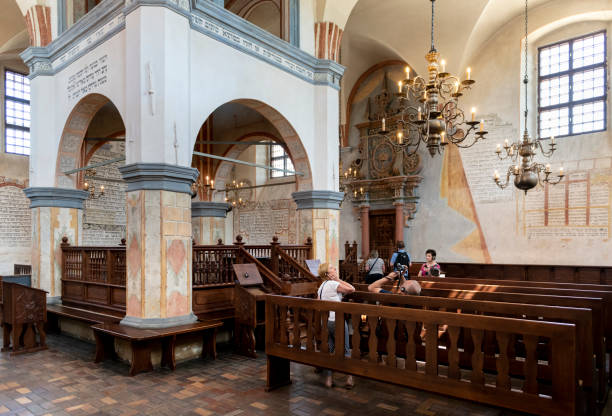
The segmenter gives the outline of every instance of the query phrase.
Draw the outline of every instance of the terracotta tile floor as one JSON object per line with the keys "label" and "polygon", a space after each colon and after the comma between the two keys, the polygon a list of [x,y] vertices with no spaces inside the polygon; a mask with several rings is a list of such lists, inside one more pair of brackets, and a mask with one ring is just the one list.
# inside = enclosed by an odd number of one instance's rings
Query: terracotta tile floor
{"label": "terracotta tile floor", "polygon": [[193,360],[179,365],[176,371],[160,370],[128,378],[126,364],[108,361],[99,365],[92,362],[94,346],[66,336],[50,335],[48,339],[49,350],[29,355],[10,357],[5,353],[0,353],[0,415],[166,415],[170,416],[191,415],[209,416],[218,415],[327,415],[331,416],[382,415],[462,415],[518,415],[516,413],[442,396],[357,378],[354,390],[343,389],[344,377],[339,376],[335,379],[339,387],[329,390],[323,386],[323,375],[315,374],[311,367],[292,364],[293,384],[269,393],[265,392],[265,357],[263,352],[258,359],[250,359],[221,350],[217,361]]}

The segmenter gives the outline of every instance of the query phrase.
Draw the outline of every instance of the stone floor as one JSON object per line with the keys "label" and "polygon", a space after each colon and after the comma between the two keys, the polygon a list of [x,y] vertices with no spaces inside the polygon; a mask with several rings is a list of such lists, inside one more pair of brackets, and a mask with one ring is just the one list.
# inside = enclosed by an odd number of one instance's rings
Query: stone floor
{"label": "stone floor", "polygon": [[[92,363],[94,346],[66,336],[50,335],[48,339],[49,350],[29,355],[10,357],[5,353],[0,353],[0,415],[166,415],[170,416],[193,415],[299,415],[355,416],[360,415],[519,415],[513,412],[438,395],[358,378],[354,390],[344,390],[344,376],[335,377],[338,387],[330,390],[323,387],[323,376],[315,373],[311,367],[292,364],[292,385],[268,393],[264,392],[265,378],[265,357],[262,353],[258,359],[250,359],[221,350],[217,360],[195,360],[180,364],[175,372],[160,370],[131,377],[127,377],[128,365],[116,362]],[[604,414],[612,415],[610,401]]]}

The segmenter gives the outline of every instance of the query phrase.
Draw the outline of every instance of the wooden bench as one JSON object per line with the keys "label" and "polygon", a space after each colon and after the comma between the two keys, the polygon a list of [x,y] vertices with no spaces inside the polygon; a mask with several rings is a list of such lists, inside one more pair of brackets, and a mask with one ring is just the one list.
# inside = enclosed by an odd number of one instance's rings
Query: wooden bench
{"label": "wooden bench", "polygon": [[593,290],[612,291],[612,285],[596,284],[571,283],[534,281],[508,280],[487,279],[487,278],[453,277],[438,277],[427,276],[423,277],[412,277],[413,280],[422,281],[427,281],[443,283],[459,283],[468,284],[514,286],[550,288],[584,290]]}
{"label": "wooden bench", "polygon": [[67,318],[83,322],[89,325],[105,323],[119,323],[125,315],[117,313],[112,314],[92,311],[84,309],[56,304],[49,304],[47,307],[47,327],[49,332],[60,333],[59,321],[58,323],[60,317]]}
{"label": "wooden bench", "polygon": [[[360,303],[376,304],[388,306],[398,306],[467,314],[509,317],[518,319],[573,323],[576,327],[576,339],[581,341],[576,344],[576,384],[582,391],[578,399],[580,403],[578,407],[581,414],[595,414],[599,390],[606,386],[599,386],[602,381],[597,375],[602,369],[596,369],[593,348],[594,341],[592,326],[593,313],[592,309],[499,302],[457,299],[362,292],[355,292],[345,297],[346,301]],[[513,349],[516,358],[511,358],[510,371],[516,375],[521,375],[524,367],[518,356],[524,353],[520,340],[516,340]],[[468,359],[471,349],[468,341],[464,346],[463,341],[469,340],[469,334],[460,333],[459,338],[464,351],[459,354],[463,366]],[[489,334],[485,334],[483,351],[494,351],[498,349],[496,341]],[[539,340],[538,359],[548,360],[549,346],[545,340]],[[446,328],[441,328],[438,334],[438,341],[443,346],[448,343],[449,335]],[[550,380],[551,375],[545,366],[538,366],[539,377]],[[440,362],[448,363],[448,356],[446,346],[438,351]],[[417,330],[417,355],[424,358],[421,336]],[[386,351],[386,341],[379,336],[378,351]],[[494,362],[485,359],[485,369],[495,371]],[[398,351],[403,350],[403,345],[397,343]],[[362,343],[366,340],[362,334]],[[597,342],[602,343],[601,339]]]}
{"label": "wooden bench", "polygon": [[133,376],[144,371],[149,371],[153,369],[151,361],[151,341],[162,339],[162,355],[161,366],[170,368],[172,370],[176,369],[175,352],[176,335],[204,332],[204,341],[202,355],[204,357],[209,354],[216,359],[216,329],[223,324],[218,321],[208,321],[172,327],[155,329],[146,329],[130,327],[116,323],[107,323],[97,324],[92,326],[96,340],[96,350],[95,363],[100,362],[108,358],[116,358],[114,343],[115,337],[130,342],[132,350],[132,357],[129,375]]}
{"label": "wooden bench", "polygon": [[[508,408],[543,415],[574,415],[576,403],[575,360],[566,358],[575,356],[575,324],[540,321],[531,321],[500,317],[481,316],[395,307],[320,301],[308,299],[266,295],[266,352],[268,356],[267,371],[267,391],[290,383],[290,361],[316,366],[355,375]],[[344,357],[344,324],[335,327],[335,352],[330,354],[326,342],[322,342],[320,351],[315,348],[315,316],[319,313],[322,324],[321,339],[328,339],[327,318],[330,311],[335,311],[337,320],[341,321],[350,316],[353,322],[365,322],[369,329],[368,351],[364,361],[362,355],[359,331],[353,331],[352,340],[353,348],[350,357]],[[409,336],[405,344],[404,359],[400,361],[396,354],[396,338],[387,338],[387,358],[383,362],[377,350],[378,340],[376,328],[381,318],[389,324],[388,332],[393,334],[398,322],[407,328],[407,334],[413,334],[418,323],[426,328],[424,363],[417,362],[415,337]],[[510,359],[507,348],[512,337],[521,337],[525,342],[524,380],[512,377],[510,370]],[[537,347],[540,336],[550,339],[551,351],[548,363],[551,380],[543,383],[538,377]],[[467,368],[460,368],[459,334],[469,329],[474,347]],[[288,319],[294,319],[293,328],[299,328],[298,316],[307,316],[305,346],[302,342],[290,344],[287,334]],[[438,359],[437,327],[447,325],[449,333],[448,366],[443,366]],[[482,350],[485,333],[491,333],[501,346],[499,355]],[[487,374],[484,367],[486,360],[493,360],[498,374]]]}

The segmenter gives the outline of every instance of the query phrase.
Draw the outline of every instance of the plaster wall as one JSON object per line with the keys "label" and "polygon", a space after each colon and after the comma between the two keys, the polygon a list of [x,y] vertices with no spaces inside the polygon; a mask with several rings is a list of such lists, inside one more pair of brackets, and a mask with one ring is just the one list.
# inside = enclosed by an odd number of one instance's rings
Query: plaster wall
{"label": "plaster wall", "polygon": [[[568,206],[577,209],[566,209],[569,222],[555,223],[551,219],[555,210],[548,210],[549,225],[536,227],[531,216],[544,215],[544,189],[537,187],[526,195],[512,186],[502,191],[498,189],[491,178],[496,168],[504,176],[511,162],[496,160],[495,147],[506,139],[516,142],[522,135],[523,96],[521,91],[523,70],[521,33],[524,21],[517,18],[504,25],[479,51],[470,61],[473,76],[477,81],[472,90],[462,97],[461,107],[468,111],[473,106],[477,108],[477,118],[484,120],[488,138],[469,149],[458,150],[452,146],[447,147],[443,156],[438,155],[433,158],[422,152],[423,168],[419,174],[424,178],[417,190],[419,201],[415,219],[406,222],[404,237],[413,259],[422,261],[428,248],[437,249],[439,262],[450,261],[507,263],[612,265],[610,231],[612,183],[612,139],[608,125],[607,131],[557,138],[557,150],[551,159],[540,158],[540,162],[551,163],[554,173],[563,165],[570,179],[579,182],[566,188],[564,184],[549,187],[548,193],[565,193]],[[548,20],[541,12],[536,17],[530,37],[529,60],[530,89],[528,95],[530,109],[527,127],[532,137],[537,136],[537,47],[606,29],[609,35],[612,26],[604,13],[598,19],[560,25],[551,14]],[[361,245],[358,208],[344,202],[341,217],[341,242],[355,240]],[[353,114],[358,120],[351,120],[349,147],[342,151],[343,170],[354,159],[357,145],[355,123],[364,121],[364,101],[357,99],[353,105]],[[584,205],[597,216],[592,225],[571,226],[584,211]],[[366,95],[378,91],[372,86]],[[610,108],[608,104],[606,118],[610,119]],[[608,57],[612,51],[608,40]]]}
{"label": "plaster wall", "polygon": [[[28,185],[29,156],[6,153],[5,132],[5,106],[0,104],[0,238],[0,276],[4,274],[13,274],[13,264],[31,264],[30,256],[31,248],[31,216],[29,208],[29,202],[21,190]],[[21,60],[13,59],[0,60],[0,97],[4,102],[5,92],[5,71],[9,70],[27,74],[28,69]]]}
{"label": "plaster wall", "polygon": [[[125,31],[121,31],[111,38],[86,54],[53,76],[38,76],[31,81],[32,97],[31,117],[32,121],[31,138],[32,150],[30,159],[31,163],[30,186],[39,187],[51,187],[55,186],[57,156],[61,137],[70,114],[75,108],[80,100],[88,94],[97,93],[105,96],[117,107],[122,119],[126,121],[125,82]],[[106,80],[82,89],[80,72],[96,63],[102,67],[106,66]]]}

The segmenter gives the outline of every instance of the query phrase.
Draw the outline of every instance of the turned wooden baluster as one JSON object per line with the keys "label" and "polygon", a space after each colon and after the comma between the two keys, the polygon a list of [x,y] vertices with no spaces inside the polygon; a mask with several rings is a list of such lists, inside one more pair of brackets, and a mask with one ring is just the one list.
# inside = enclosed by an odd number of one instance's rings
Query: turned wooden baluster
{"label": "turned wooden baluster", "polygon": [[471,381],[475,384],[484,385],[484,375],[483,370],[484,358],[484,354],[482,351],[482,344],[484,336],[484,330],[480,329],[473,329],[472,327],[471,332],[473,342],[472,365],[472,374]]}
{"label": "turned wooden baluster", "polygon": [[427,375],[438,375],[438,325],[433,323],[425,323],[424,325],[426,332],[425,338],[426,362],[426,366],[425,370]]}
{"label": "turned wooden baluster", "polygon": [[408,338],[405,346],[406,350],[405,353],[406,357],[405,364],[405,370],[410,371],[417,371],[416,354],[416,340],[415,342],[416,323],[414,322],[404,321],[404,325],[406,329]]}
{"label": "turned wooden baluster", "polygon": [[376,330],[378,322],[378,316],[368,316],[367,319],[369,330],[369,339],[368,343],[369,355],[369,361],[372,363],[377,363],[378,361],[377,347],[378,343],[378,338],[376,334]]}
{"label": "turned wooden baluster", "polygon": [[361,318],[359,314],[354,313],[350,315],[353,327],[352,344],[351,357],[354,359],[360,359],[361,357],[360,344],[360,340],[361,336],[360,335],[359,326],[361,322]]}
{"label": "turned wooden baluster", "polygon": [[506,390],[510,390],[511,386],[509,372],[509,364],[508,349],[510,338],[510,334],[503,332],[497,332],[496,337],[499,348],[499,356],[496,360],[497,376],[496,384],[498,388]]}
{"label": "turned wooden baluster", "polygon": [[448,351],[448,362],[449,360],[448,377],[451,379],[460,380],[459,358],[458,343],[461,327],[450,326],[446,329],[449,335],[450,345]]}
{"label": "turned wooden baluster", "polygon": [[321,311],[321,352],[325,354],[329,354],[328,335],[328,323],[329,311]]}
{"label": "turned wooden baluster", "polygon": [[387,366],[397,367],[396,352],[396,337],[395,339],[396,319],[386,319],[387,330],[389,335],[387,341],[387,363],[386,361]]}

